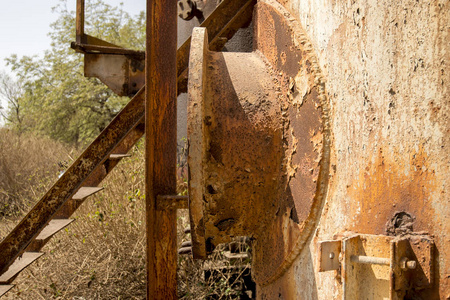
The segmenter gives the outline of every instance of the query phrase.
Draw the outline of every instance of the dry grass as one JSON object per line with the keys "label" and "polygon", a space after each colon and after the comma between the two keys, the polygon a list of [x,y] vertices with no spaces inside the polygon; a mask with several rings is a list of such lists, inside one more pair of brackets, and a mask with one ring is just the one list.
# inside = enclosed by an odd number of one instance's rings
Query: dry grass
{"label": "dry grass", "polygon": [[8,294],[10,299],[145,299],[145,235],[143,189],[143,168],[140,150],[136,148],[134,155],[120,163],[102,184],[106,188],[94,196],[88,198],[72,217],[76,220],[64,230],[54,236],[42,250],[46,255],[24,271],[15,281],[19,285]]}
{"label": "dry grass", "polygon": [[[42,250],[45,255],[19,275],[15,281],[16,287],[6,295],[5,299],[70,299],[74,300],[107,299],[145,299],[145,225],[143,147],[139,145],[133,149],[132,157],[124,159],[102,183],[105,189],[87,200],[73,216],[76,220],[64,230],[55,235]],[[179,256],[178,294],[180,299],[239,299],[237,290],[243,283],[242,275],[249,266],[249,261],[241,262],[245,267],[223,272],[213,278],[205,279],[204,267],[212,268],[214,264],[220,267],[227,263],[222,256],[224,249],[219,247],[211,259],[205,262],[194,261],[190,256]],[[49,184],[55,180],[58,172],[56,164],[58,160],[66,159],[68,153],[65,149],[45,141],[43,145],[32,145],[44,153],[51,150],[56,159],[46,161],[38,160],[40,155],[47,159],[49,153],[43,155],[35,152],[36,158],[15,157],[14,165],[8,165],[6,158],[0,166],[13,173],[29,164],[22,174],[33,174],[31,178],[40,178],[36,181],[30,181],[21,193],[37,198],[44,193]],[[178,242],[186,241],[191,237],[183,232],[189,223],[187,211],[180,211],[178,219]],[[5,235],[15,223],[11,218],[5,218],[1,220],[0,235]],[[186,179],[179,179],[179,193],[186,191]],[[0,148],[0,158],[4,158],[14,151]],[[16,205],[21,209],[30,203],[24,202]],[[17,175],[11,177],[11,184],[21,184],[13,182],[15,178],[23,178]],[[18,198],[8,198],[11,203]],[[26,140],[22,139],[20,148]]]}

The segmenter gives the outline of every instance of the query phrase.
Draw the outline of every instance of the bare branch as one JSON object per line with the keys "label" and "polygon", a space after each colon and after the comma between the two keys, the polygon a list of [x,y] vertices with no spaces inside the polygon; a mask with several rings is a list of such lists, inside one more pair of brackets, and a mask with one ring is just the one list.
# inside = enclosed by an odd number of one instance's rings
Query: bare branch
{"label": "bare branch", "polygon": [[3,101],[7,103],[7,108],[0,106],[0,116],[6,120],[7,122],[14,123],[20,127],[21,127],[22,117],[21,105],[20,100],[23,94],[23,86],[19,81],[15,81],[11,76],[4,72],[0,73],[0,101]]}

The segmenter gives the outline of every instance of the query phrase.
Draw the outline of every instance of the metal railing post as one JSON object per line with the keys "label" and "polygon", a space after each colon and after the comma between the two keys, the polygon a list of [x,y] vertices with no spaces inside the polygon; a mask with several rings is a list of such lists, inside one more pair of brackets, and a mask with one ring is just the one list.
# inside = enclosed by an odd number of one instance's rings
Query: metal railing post
{"label": "metal railing post", "polygon": [[176,229],[176,209],[158,209],[157,202],[160,195],[176,195],[176,110],[177,88],[177,68],[176,64],[177,42],[177,1],[169,0],[147,0],[146,74],[146,106],[145,110],[146,146],[145,162],[146,168],[146,194],[147,262],[147,299],[177,299],[177,288],[176,273],[177,266]]}
{"label": "metal railing post", "polygon": [[85,43],[84,25],[85,21],[85,0],[77,0],[76,13],[76,43],[80,44]]}

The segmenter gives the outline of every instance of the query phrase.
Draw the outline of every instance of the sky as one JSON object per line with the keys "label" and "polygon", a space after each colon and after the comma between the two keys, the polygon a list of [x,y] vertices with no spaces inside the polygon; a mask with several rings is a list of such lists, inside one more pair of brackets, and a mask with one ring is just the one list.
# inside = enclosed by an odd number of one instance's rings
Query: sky
{"label": "sky", "polygon": [[[20,0],[16,1],[8,1],[1,6],[0,13],[0,73],[5,72],[12,75],[9,66],[6,66],[5,58],[17,53],[18,57],[36,55],[43,56],[45,50],[50,49],[50,38],[47,36],[50,31],[50,24],[54,22],[57,18],[57,14],[52,12],[52,8],[59,4],[60,0]],[[146,8],[146,0],[103,0],[104,2],[113,6],[118,6],[123,2],[123,10],[134,16]],[[76,0],[67,0],[69,10],[75,11],[76,4]],[[3,100],[0,105],[6,107],[6,104]]]}
{"label": "sky", "polygon": [[[61,0],[19,0],[17,1],[8,1],[2,5],[2,9],[0,9],[0,71],[10,71],[5,62],[4,59],[15,53],[20,57],[24,55],[43,55],[43,51],[50,48],[50,39],[47,35],[50,30],[50,24],[57,19],[56,13],[52,13],[52,8],[58,4]],[[146,0],[103,0],[105,3],[116,6],[123,2],[123,9],[132,15],[137,14],[140,10],[145,10],[145,6]],[[67,0],[68,6],[70,10],[75,10],[76,4],[76,0]]]}

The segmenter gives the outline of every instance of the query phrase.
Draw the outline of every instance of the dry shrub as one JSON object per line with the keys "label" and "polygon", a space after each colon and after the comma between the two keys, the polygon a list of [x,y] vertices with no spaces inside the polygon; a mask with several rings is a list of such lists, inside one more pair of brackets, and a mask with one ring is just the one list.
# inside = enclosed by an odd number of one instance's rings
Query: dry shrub
{"label": "dry shrub", "polygon": [[76,220],[64,230],[56,234],[42,250],[46,254],[23,272],[14,282],[19,285],[6,295],[12,299],[145,299],[145,224],[144,175],[142,155],[142,147],[134,148],[132,157],[123,160],[115,169],[101,184],[106,188],[95,195],[88,198],[72,217]]}
{"label": "dry shrub", "polygon": [[17,217],[25,212],[29,207],[33,205],[56,179],[58,175],[58,162],[68,160],[70,156],[68,150],[62,144],[43,137],[37,137],[26,134],[18,135],[14,132],[4,128],[0,128],[0,220],[5,217]]}

